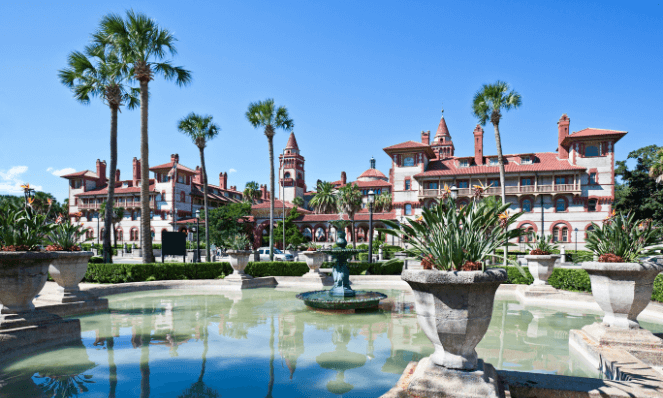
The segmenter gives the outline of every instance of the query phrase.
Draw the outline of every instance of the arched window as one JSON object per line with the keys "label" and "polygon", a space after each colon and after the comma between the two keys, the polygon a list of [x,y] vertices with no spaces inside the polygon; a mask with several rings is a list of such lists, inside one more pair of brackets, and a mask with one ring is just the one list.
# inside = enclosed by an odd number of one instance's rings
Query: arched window
{"label": "arched window", "polygon": [[405,216],[406,215],[412,215],[412,205],[410,204],[406,204],[404,207]]}
{"label": "arched window", "polygon": [[130,240],[133,241],[137,241],[138,239],[138,230],[136,227],[132,227],[130,231]]}
{"label": "arched window", "polygon": [[553,242],[569,242],[569,231],[566,225],[564,224],[558,224],[554,226],[553,231]]}
{"label": "arched window", "polygon": [[588,211],[593,212],[597,211],[596,210],[597,204],[597,200],[595,199],[590,199],[588,202]]}
{"label": "arched window", "polygon": [[291,176],[289,172],[285,172],[284,174],[284,178],[290,178]]}
{"label": "arched window", "polygon": [[414,165],[414,158],[410,156],[406,157],[405,157],[403,161],[403,167],[415,166]]}
{"label": "arched window", "polygon": [[302,179],[302,175],[303,174],[299,173],[298,172],[297,177],[300,181]]}
{"label": "arched window", "polygon": [[531,212],[532,210],[532,205],[531,200],[527,199],[526,199],[522,201],[522,211],[525,212]]}
{"label": "arched window", "polygon": [[559,226],[558,228],[557,226],[553,228],[553,232],[552,241],[554,242],[558,242],[559,240]]}
{"label": "arched window", "polygon": [[587,228],[585,234],[585,240],[587,237],[589,232],[594,231],[594,227],[590,224]]}
{"label": "arched window", "polygon": [[525,231],[525,235],[520,236],[519,241],[521,243],[530,243],[535,241],[535,239],[534,230],[532,226],[528,224],[521,225],[521,229]]}
{"label": "arched window", "polygon": [[595,157],[599,156],[599,151],[597,146],[591,145],[593,146],[587,146],[585,149],[585,157]]}
{"label": "arched window", "polygon": [[566,211],[567,207],[566,202],[567,201],[562,198],[560,198],[556,200],[556,210],[557,212],[561,212]]}

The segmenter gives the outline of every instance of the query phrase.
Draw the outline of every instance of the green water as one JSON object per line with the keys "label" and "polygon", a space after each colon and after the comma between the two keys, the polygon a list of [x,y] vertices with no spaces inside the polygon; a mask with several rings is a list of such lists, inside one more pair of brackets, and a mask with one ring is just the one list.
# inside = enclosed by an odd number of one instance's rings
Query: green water
{"label": "green water", "polygon": [[[343,395],[350,397],[378,397],[395,384],[408,362],[427,356],[432,352],[432,346],[417,323],[411,295],[399,290],[379,290],[389,296],[379,312],[341,315],[311,311],[295,296],[299,290],[254,289],[235,292],[166,291],[112,296],[110,302],[111,312],[81,317],[82,337],[78,344],[44,352],[17,361],[0,369],[0,397],[51,397],[70,396],[93,397],[331,397]],[[588,368],[568,352],[568,332],[597,321],[599,316],[520,306],[517,302],[496,301],[491,327],[477,349],[479,357],[501,369],[593,377],[599,377],[598,372]],[[662,325],[642,324],[654,332],[663,332]]]}

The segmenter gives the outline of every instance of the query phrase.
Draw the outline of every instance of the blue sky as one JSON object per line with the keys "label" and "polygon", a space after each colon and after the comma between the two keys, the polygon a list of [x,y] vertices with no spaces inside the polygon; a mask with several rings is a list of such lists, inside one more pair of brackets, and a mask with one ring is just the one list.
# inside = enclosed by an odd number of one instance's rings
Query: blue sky
{"label": "blue sky", "polygon": [[[220,171],[229,171],[229,184],[242,188],[251,179],[265,185],[269,180],[268,145],[262,131],[252,129],[244,115],[249,102],[272,97],[290,110],[302,155],[306,158],[307,184],[311,190],[317,179],[338,180],[343,169],[351,180],[368,168],[371,155],[386,175],[391,163],[381,148],[408,140],[419,140],[421,130],[436,130],[442,106],[458,155],[472,155],[472,132],[476,123],[470,108],[473,94],[481,85],[501,79],[508,82],[523,96],[523,107],[505,114],[501,126],[504,153],[556,150],[556,122],[563,113],[570,115],[572,132],[589,126],[630,132],[617,146],[617,159],[624,159],[630,151],[651,144],[663,145],[660,124],[662,113],[663,10],[660,2],[577,2],[267,1],[205,2],[197,1],[37,2],[25,1],[0,3],[0,88],[0,194],[15,193],[19,183],[28,182],[64,200],[68,184],[56,175],[68,170],[94,169],[96,159],[109,160],[110,110],[98,100],[87,106],[79,104],[57,78],[57,71],[65,66],[68,53],[84,48],[102,16],[130,8],[147,14],[178,37],[178,53],[173,62],[192,70],[193,83],[184,89],[162,79],[151,82],[150,120],[150,165],[166,163],[171,153],[179,153],[181,163],[194,168],[199,162],[198,151],[190,141],[176,130],[176,121],[192,111],[212,115],[222,128],[221,135],[207,146],[206,159],[210,181],[214,184]],[[124,110],[119,117],[119,166],[123,179],[131,176],[131,159],[139,154],[139,111]],[[485,154],[496,154],[492,126],[486,126]],[[279,131],[274,141],[276,153],[286,144],[287,134]]]}

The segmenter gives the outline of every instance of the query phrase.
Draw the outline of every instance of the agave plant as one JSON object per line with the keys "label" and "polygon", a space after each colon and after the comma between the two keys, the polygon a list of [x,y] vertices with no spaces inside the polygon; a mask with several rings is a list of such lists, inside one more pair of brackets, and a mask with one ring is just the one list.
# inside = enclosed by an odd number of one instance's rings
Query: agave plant
{"label": "agave plant", "polygon": [[228,250],[246,250],[246,248],[250,246],[250,242],[248,237],[244,234],[237,233],[230,236],[225,240],[224,239],[224,244]]}
{"label": "agave plant", "polygon": [[56,223],[55,229],[54,227],[47,236],[46,241],[51,244],[45,249],[51,251],[79,251],[80,249],[77,243],[81,241],[81,237],[84,236],[85,232],[81,226],[73,224],[68,220],[66,222]]}
{"label": "agave plant", "polygon": [[47,215],[38,213],[34,211],[28,206],[21,208],[6,202],[0,208],[0,247],[2,251],[32,251],[39,250],[40,246],[43,242],[46,235],[53,229],[55,225],[47,222]]}
{"label": "agave plant", "polygon": [[599,262],[637,262],[640,257],[658,254],[656,250],[662,250],[662,247],[652,247],[661,243],[663,236],[663,231],[653,226],[652,220],[635,220],[635,214],[618,214],[613,212],[611,216],[605,220],[602,226],[592,223],[593,230],[588,231],[586,247],[599,257]]}
{"label": "agave plant", "polygon": [[485,270],[485,261],[493,256],[496,249],[521,236],[523,232],[520,228],[508,229],[524,213],[507,214],[508,204],[504,205],[492,198],[486,198],[458,209],[454,201],[446,201],[423,211],[422,216],[415,220],[408,220],[401,224],[391,221],[383,221],[389,228],[378,228],[381,232],[407,240],[409,247],[403,251],[410,256],[420,259],[438,269],[443,271],[476,270]]}
{"label": "agave plant", "polygon": [[553,235],[545,235],[540,236],[538,235],[530,234],[530,237],[536,237],[535,242],[527,244],[530,250],[530,254],[535,255],[548,255],[557,249],[558,245],[552,243]]}

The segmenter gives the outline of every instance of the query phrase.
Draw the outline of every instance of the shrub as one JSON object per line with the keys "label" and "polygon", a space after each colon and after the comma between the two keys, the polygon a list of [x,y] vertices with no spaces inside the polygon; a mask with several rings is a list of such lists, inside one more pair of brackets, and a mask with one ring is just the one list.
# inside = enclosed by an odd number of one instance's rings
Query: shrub
{"label": "shrub", "polygon": [[104,264],[90,263],[84,279],[85,282],[110,283],[140,282],[148,280],[173,280],[196,279],[216,279],[219,275],[232,273],[232,269],[228,263],[224,262],[216,263],[159,263],[137,264]]}
{"label": "shrub", "polygon": [[293,262],[275,261],[273,262],[249,262],[245,270],[246,273],[254,277],[273,276],[301,276],[310,270],[309,269],[305,262]]}
{"label": "shrub", "polygon": [[659,274],[655,279],[653,286],[654,286],[652,296],[652,300],[658,301],[659,302],[663,302],[663,274]]}
{"label": "shrub", "polygon": [[524,268],[524,271],[527,276],[523,276],[521,272],[519,271],[517,267],[513,266],[509,266],[505,267],[501,266],[489,267],[492,268],[503,268],[507,270],[508,277],[504,284],[523,284],[528,285],[533,283],[534,279],[526,268]]}
{"label": "shrub", "polygon": [[94,256],[89,259],[89,263],[90,263],[96,264],[103,263],[103,259],[102,257]]}
{"label": "shrub", "polygon": [[587,292],[591,292],[591,285],[589,276],[586,271],[579,269],[572,269],[556,268],[548,279],[548,283],[555,288],[570,291]]}
{"label": "shrub", "polygon": [[[360,275],[365,274],[366,271],[373,275],[400,275],[403,268],[403,261],[397,261],[392,264],[387,265],[383,262],[367,263],[369,262],[349,262],[348,265],[350,275]],[[332,268],[335,263],[331,262],[324,262],[321,268]]]}

